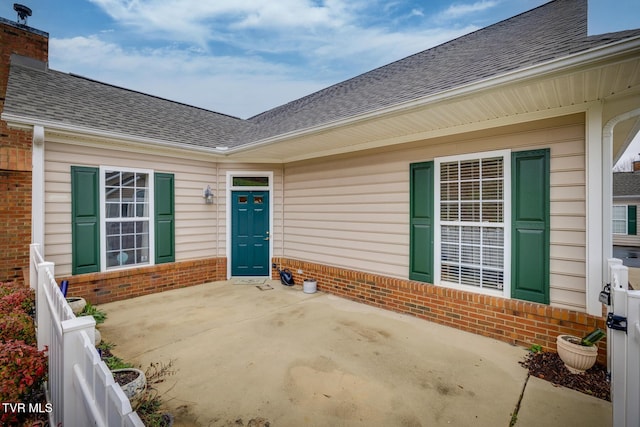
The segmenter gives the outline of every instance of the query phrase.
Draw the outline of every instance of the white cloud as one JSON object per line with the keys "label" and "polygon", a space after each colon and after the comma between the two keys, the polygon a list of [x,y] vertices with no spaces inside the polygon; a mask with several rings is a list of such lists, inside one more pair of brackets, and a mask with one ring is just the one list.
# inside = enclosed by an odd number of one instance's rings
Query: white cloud
{"label": "white cloud", "polygon": [[227,114],[245,118],[318,90],[328,85],[327,81],[298,79],[299,70],[281,65],[269,63],[255,57],[242,57],[199,55],[185,50],[168,47],[160,49],[126,50],[114,44],[105,42],[94,36],[65,39],[50,39],[50,65],[52,69],[78,74],[107,83]]}
{"label": "white cloud", "polygon": [[289,31],[293,29],[312,31],[343,25],[351,19],[353,6],[341,0],[328,0],[319,5],[309,0],[280,0],[276,2],[269,0],[218,0],[214,1],[192,0],[91,0],[118,23],[127,27],[136,29],[142,33],[163,35],[173,40],[203,44],[210,41],[223,40],[232,44],[234,38],[229,36],[229,32],[238,29]]}
{"label": "white cloud", "polygon": [[467,15],[474,13],[481,12],[494,7],[498,5],[500,1],[492,0],[482,0],[474,3],[468,4],[454,4],[450,6],[444,11],[440,15],[441,18],[452,19],[456,19],[461,17]]}
{"label": "white cloud", "polygon": [[[50,39],[50,61],[52,68],[84,75],[93,79],[236,116],[248,117],[354,76],[426,49],[477,29],[470,25],[454,28],[433,27],[428,29],[392,23],[375,15],[376,25],[365,22],[368,18],[358,12],[382,11],[387,7],[394,8],[399,17],[421,16],[423,11],[415,9],[401,10],[402,2],[371,4],[371,0],[283,0],[276,2],[268,0],[91,0],[120,24],[121,30],[68,39],[54,38]],[[480,2],[487,7],[489,1]]]}

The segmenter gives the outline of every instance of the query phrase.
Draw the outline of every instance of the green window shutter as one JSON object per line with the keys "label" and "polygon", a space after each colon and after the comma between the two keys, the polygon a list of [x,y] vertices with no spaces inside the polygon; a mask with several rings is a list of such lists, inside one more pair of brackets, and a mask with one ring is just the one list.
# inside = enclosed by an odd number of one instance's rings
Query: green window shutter
{"label": "green window shutter", "polygon": [[411,164],[410,169],[410,268],[409,279],[414,280],[433,283],[434,253],[433,233],[434,193],[434,162],[427,162]]}
{"label": "green window shutter", "polygon": [[175,220],[174,197],[174,175],[165,173],[155,173],[155,191],[155,264],[171,262],[175,262]]}
{"label": "green window shutter", "polygon": [[547,304],[549,303],[549,258],[550,200],[550,149],[537,150],[512,153],[512,261],[512,298]]}
{"label": "green window shutter", "polygon": [[73,275],[100,271],[100,236],[99,205],[99,168],[71,166],[72,226],[72,271]]}
{"label": "green window shutter", "polygon": [[627,205],[627,235],[637,235],[637,205]]}

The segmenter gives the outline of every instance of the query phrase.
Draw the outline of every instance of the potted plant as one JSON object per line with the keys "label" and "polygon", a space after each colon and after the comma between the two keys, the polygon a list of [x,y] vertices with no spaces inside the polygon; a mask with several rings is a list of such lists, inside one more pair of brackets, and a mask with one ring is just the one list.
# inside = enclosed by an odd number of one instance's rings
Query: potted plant
{"label": "potted plant", "polygon": [[84,298],[80,297],[67,297],[66,300],[73,312],[76,316],[80,314],[84,310],[86,305],[86,301]]}
{"label": "potted plant", "polygon": [[595,329],[583,338],[570,335],[559,335],[557,338],[557,349],[558,355],[570,372],[575,374],[579,374],[583,373],[594,365],[597,359],[598,349],[596,343],[602,339],[606,334],[600,329]]}
{"label": "potted plant", "polygon": [[146,378],[144,372],[139,369],[131,367],[116,369],[111,370],[114,379],[120,386],[130,401],[132,408],[135,408],[139,402],[146,388]]}

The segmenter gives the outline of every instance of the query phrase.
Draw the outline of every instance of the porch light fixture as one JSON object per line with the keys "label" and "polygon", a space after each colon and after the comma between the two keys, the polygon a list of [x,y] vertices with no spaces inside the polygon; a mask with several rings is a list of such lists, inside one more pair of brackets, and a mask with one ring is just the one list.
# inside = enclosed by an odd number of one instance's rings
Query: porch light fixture
{"label": "porch light fixture", "polygon": [[208,204],[213,204],[214,200],[214,194],[209,184],[206,189],[203,190],[203,198],[205,199],[205,203]]}

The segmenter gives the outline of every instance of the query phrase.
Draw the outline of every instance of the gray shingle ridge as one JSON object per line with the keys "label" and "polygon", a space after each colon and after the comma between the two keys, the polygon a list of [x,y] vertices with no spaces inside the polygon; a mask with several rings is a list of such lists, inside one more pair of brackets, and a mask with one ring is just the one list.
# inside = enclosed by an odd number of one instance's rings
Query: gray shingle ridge
{"label": "gray shingle ridge", "polygon": [[640,197],[640,171],[633,172],[613,172],[613,197],[626,196],[633,196]]}

